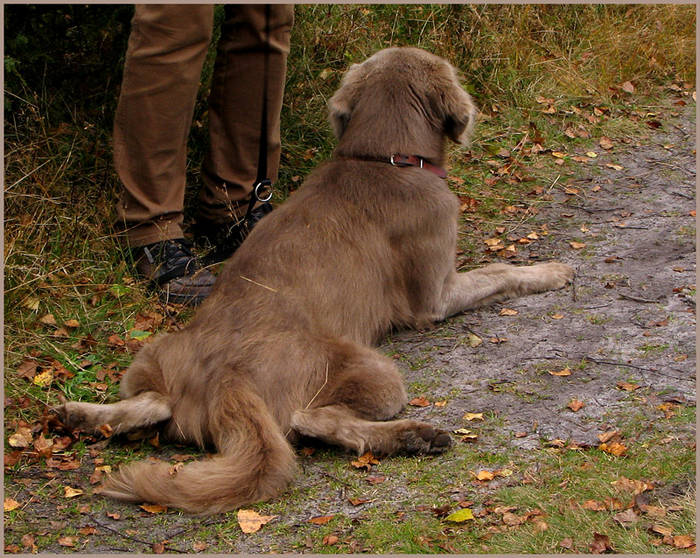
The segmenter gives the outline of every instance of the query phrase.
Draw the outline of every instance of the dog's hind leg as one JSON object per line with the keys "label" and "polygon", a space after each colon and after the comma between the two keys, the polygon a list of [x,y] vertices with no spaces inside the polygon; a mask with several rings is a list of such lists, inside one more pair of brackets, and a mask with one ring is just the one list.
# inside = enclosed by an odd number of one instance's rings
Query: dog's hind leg
{"label": "dog's hind leg", "polygon": [[172,414],[170,403],[166,397],[154,391],[146,391],[132,397],[110,404],[98,404],[82,402],[68,401],[53,409],[64,423],[71,428],[78,428],[87,432],[99,431],[100,427],[107,424],[111,427],[114,433],[128,432],[137,428],[149,426],[170,418]]}
{"label": "dog's hind leg", "polygon": [[320,439],[328,443],[339,445],[360,453],[369,450],[378,455],[401,453],[440,453],[450,446],[450,436],[428,424],[410,420],[400,420],[384,422],[394,416],[405,406],[407,399],[401,375],[393,361],[369,348],[345,342],[335,342],[330,382],[321,389],[311,408],[294,411],[291,421],[292,428],[300,434]]}

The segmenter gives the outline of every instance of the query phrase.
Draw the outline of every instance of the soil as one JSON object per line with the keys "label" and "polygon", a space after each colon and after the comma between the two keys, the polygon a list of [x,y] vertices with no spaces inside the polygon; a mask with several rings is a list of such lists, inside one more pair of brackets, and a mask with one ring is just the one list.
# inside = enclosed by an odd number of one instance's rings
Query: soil
{"label": "soil", "polygon": [[[537,230],[540,239],[518,247],[518,254],[510,263],[558,260],[572,265],[577,272],[574,284],[563,290],[521,298],[457,316],[427,332],[404,331],[393,334],[380,349],[395,356],[405,376],[411,397],[425,396],[432,404],[425,407],[409,406],[401,416],[425,419],[450,431],[464,426],[463,414],[477,411],[498,420],[500,435],[479,440],[479,449],[502,452],[528,451],[558,440],[581,445],[598,445],[598,435],[632,414],[647,413],[650,421],[660,413],[655,408],[666,401],[695,405],[695,217],[695,107],[686,110],[635,144],[617,145],[609,152],[598,148],[595,162],[579,165],[575,176],[564,176],[550,188],[551,202],[528,223],[514,223],[507,233],[519,238]],[[298,547],[283,547],[272,533],[253,537],[218,536],[215,527],[223,518],[200,519],[176,513],[152,514],[133,506],[85,496],[76,505],[61,498],[29,497],[70,485],[91,492],[88,478],[95,466],[87,458],[83,467],[49,479],[43,466],[27,467],[19,475],[6,478],[6,493],[25,503],[26,521],[6,524],[5,539],[19,539],[22,533],[58,533],[69,527],[96,527],[96,535],[78,537],[75,548],[52,543],[38,552],[84,552],[95,553],[150,552],[153,544],[167,539],[166,550],[192,552],[192,535],[208,524],[212,527],[208,551],[242,552],[293,551]],[[365,513],[327,490],[314,490],[328,484],[334,461],[347,459],[332,449],[301,458],[302,472],[292,491],[303,500],[275,521],[291,533],[311,517],[332,511],[352,517]],[[639,386],[647,405],[638,405],[641,397],[618,386],[620,382]],[[566,407],[574,398],[585,405],[575,412]],[[406,489],[399,478],[395,487],[398,497]],[[503,308],[517,311],[516,315],[500,315]],[[569,368],[569,377],[550,374]],[[450,461],[449,453],[430,459]],[[121,514],[119,520],[107,516],[105,512]],[[86,504],[90,508],[79,513],[74,509]],[[475,334],[482,343],[470,346]],[[575,250],[572,240],[586,245]],[[604,166],[608,163],[620,166],[620,170]]]}

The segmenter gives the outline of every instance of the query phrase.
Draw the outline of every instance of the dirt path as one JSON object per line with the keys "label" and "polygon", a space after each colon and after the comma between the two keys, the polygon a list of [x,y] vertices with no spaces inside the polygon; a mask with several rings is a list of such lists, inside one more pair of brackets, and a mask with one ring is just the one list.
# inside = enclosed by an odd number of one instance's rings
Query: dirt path
{"label": "dirt path", "polygon": [[[600,154],[595,164],[582,165],[580,174],[565,184],[577,193],[567,194],[555,187],[551,206],[539,213],[534,224],[519,226],[511,232],[518,238],[539,230],[541,239],[520,250],[528,261],[554,259],[570,264],[578,271],[573,288],[509,301],[453,320],[437,332],[427,336],[412,332],[397,334],[385,348],[410,356],[409,361],[424,363],[407,371],[408,383],[440,378],[431,396],[440,400],[454,391],[460,393],[440,412],[442,424],[459,426],[464,412],[493,412],[502,418],[505,430],[528,435],[510,438],[510,445],[522,448],[539,447],[541,439],[560,439],[595,445],[606,421],[613,422],[636,404],[633,396],[616,384],[624,382],[652,388],[651,402],[678,401],[695,403],[695,216],[695,120],[689,109],[662,133],[651,133],[637,145]],[[562,412],[573,398],[585,403],[580,412]],[[473,349],[464,340],[472,332],[484,341]],[[559,371],[569,366],[571,376],[553,377],[547,371]],[[502,308],[517,310],[518,315],[499,315]],[[542,238],[540,225],[546,225],[551,234]],[[571,241],[585,244],[584,248],[572,249]],[[502,343],[489,343],[489,339],[508,339]],[[604,165],[619,165],[620,171]]]}
{"label": "dirt path", "polygon": [[[580,164],[578,176],[563,178],[551,189],[551,204],[539,212],[534,223],[517,225],[509,232],[519,238],[537,230],[540,239],[518,249],[521,263],[558,259],[577,268],[576,284],[561,291],[527,297],[456,317],[428,332],[397,332],[381,348],[395,356],[405,374],[411,397],[425,396],[432,405],[408,408],[402,415],[423,418],[451,430],[463,427],[466,411],[489,415],[492,435],[479,437],[478,450],[520,455],[555,440],[595,446],[599,433],[632,417],[655,417],[662,402],[695,403],[695,218],[689,213],[695,209],[695,115],[691,108],[635,146],[615,147],[588,164]],[[300,455],[302,473],[284,498],[261,509],[279,518],[255,535],[241,536],[234,514],[204,520],[176,513],[156,514],[89,495],[93,487],[88,480],[98,462],[88,449],[82,454],[81,469],[48,473],[42,465],[26,467],[18,476],[6,478],[6,493],[25,503],[23,519],[6,524],[6,539],[18,544],[23,534],[39,537],[57,533],[72,539],[46,541],[38,551],[104,553],[165,551],[186,552],[297,552],[314,547],[302,530],[312,516],[342,515],[351,522],[371,522],[373,502],[401,508],[415,496],[414,479],[429,467],[449,469],[455,452],[428,459],[386,460],[377,484],[348,467],[349,458],[332,449],[314,449],[314,456]],[[82,489],[86,496],[70,501],[63,497],[65,485]],[[166,447],[157,452],[162,460],[175,453],[192,453],[191,448]],[[639,385],[645,397],[618,387],[620,383]],[[566,407],[573,398],[584,404],[576,413]],[[348,503],[356,495],[368,500],[367,506]],[[551,375],[568,367],[570,376]],[[513,315],[500,315],[503,308],[518,311]],[[570,241],[586,244],[574,250]],[[620,171],[604,166],[608,163],[620,166]]]}

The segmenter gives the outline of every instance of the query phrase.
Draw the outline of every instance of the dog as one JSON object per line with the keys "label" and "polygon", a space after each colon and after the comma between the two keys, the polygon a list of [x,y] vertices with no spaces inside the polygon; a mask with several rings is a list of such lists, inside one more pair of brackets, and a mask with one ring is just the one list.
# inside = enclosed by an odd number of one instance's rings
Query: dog
{"label": "dog", "polygon": [[261,221],[223,267],[212,292],[183,330],[158,336],[139,351],[121,381],[119,402],[108,404],[66,402],[57,409],[65,424],[90,432],[108,423],[116,434],[150,425],[162,425],[164,435],[174,441],[215,447],[217,454],[175,470],[165,463],[138,462],[123,466],[104,481],[103,494],[123,501],[158,503],[201,515],[222,512],[278,496],[292,480],[296,469],[293,443],[304,435],[360,453],[370,450],[376,455],[441,453],[451,445],[449,434],[427,423],[407,419],[391,420],[406,406],[407,396],[397,364],[371,347],[393,328],[422,328],[460,312],[506,298],[562,288],[574,277],[572,268],[558,262],[519,267],[497,263],[465,273],[456,273],[455,260],[459,203],[444,179],[445,139],[467,143],[477,111],[470,95],[461,88],[456,69],[443,59],[417,48],[388,48],[349,68],[329,103],[329,118],[338,142],[332,158],[313,171],[297,192]]}

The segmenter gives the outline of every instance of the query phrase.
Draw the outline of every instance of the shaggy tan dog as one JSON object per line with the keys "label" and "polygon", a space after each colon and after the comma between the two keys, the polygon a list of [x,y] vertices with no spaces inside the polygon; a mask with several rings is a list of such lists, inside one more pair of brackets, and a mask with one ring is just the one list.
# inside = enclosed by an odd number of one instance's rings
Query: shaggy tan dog
{"label": "shaggy tan dog", "polygon": [[463,311],[501,299],[563,287],[574,276],[571,268],[558,262],[522,267],[497,264],[462,274],[455,271],[458,201],[442,178],[445,138],[466,142],[476,113],[470,96],[460,87],[455,69],[442,59],[416,48],[390,48],[349,69],[330,103],[330,120],[339,141],[332,159],[313,172],[296,194],[260,222],[222,270],[213,292],[184,330],[158,337],[139,352],[121,382],[121,402],[101,405],[69,401],[58,410],[68,424],[91,431],[108,422],[117,433],[159,422],[170,439],[216,447],[215,457],[188,464],[173,475],[167,464],[140,462],[122,467],[106,481],[104,494],[124,500],[156,502],[198,513],[220,512],[279,495],[295,474],[295,457],[291,443],[303,434],[359,452],[370,450],[376,454],[442,452],[450,445],[449,434],[415,420],[391,420],[407,402],[402,377],[394,362],[371,348],[393,327],[421,327]]}

